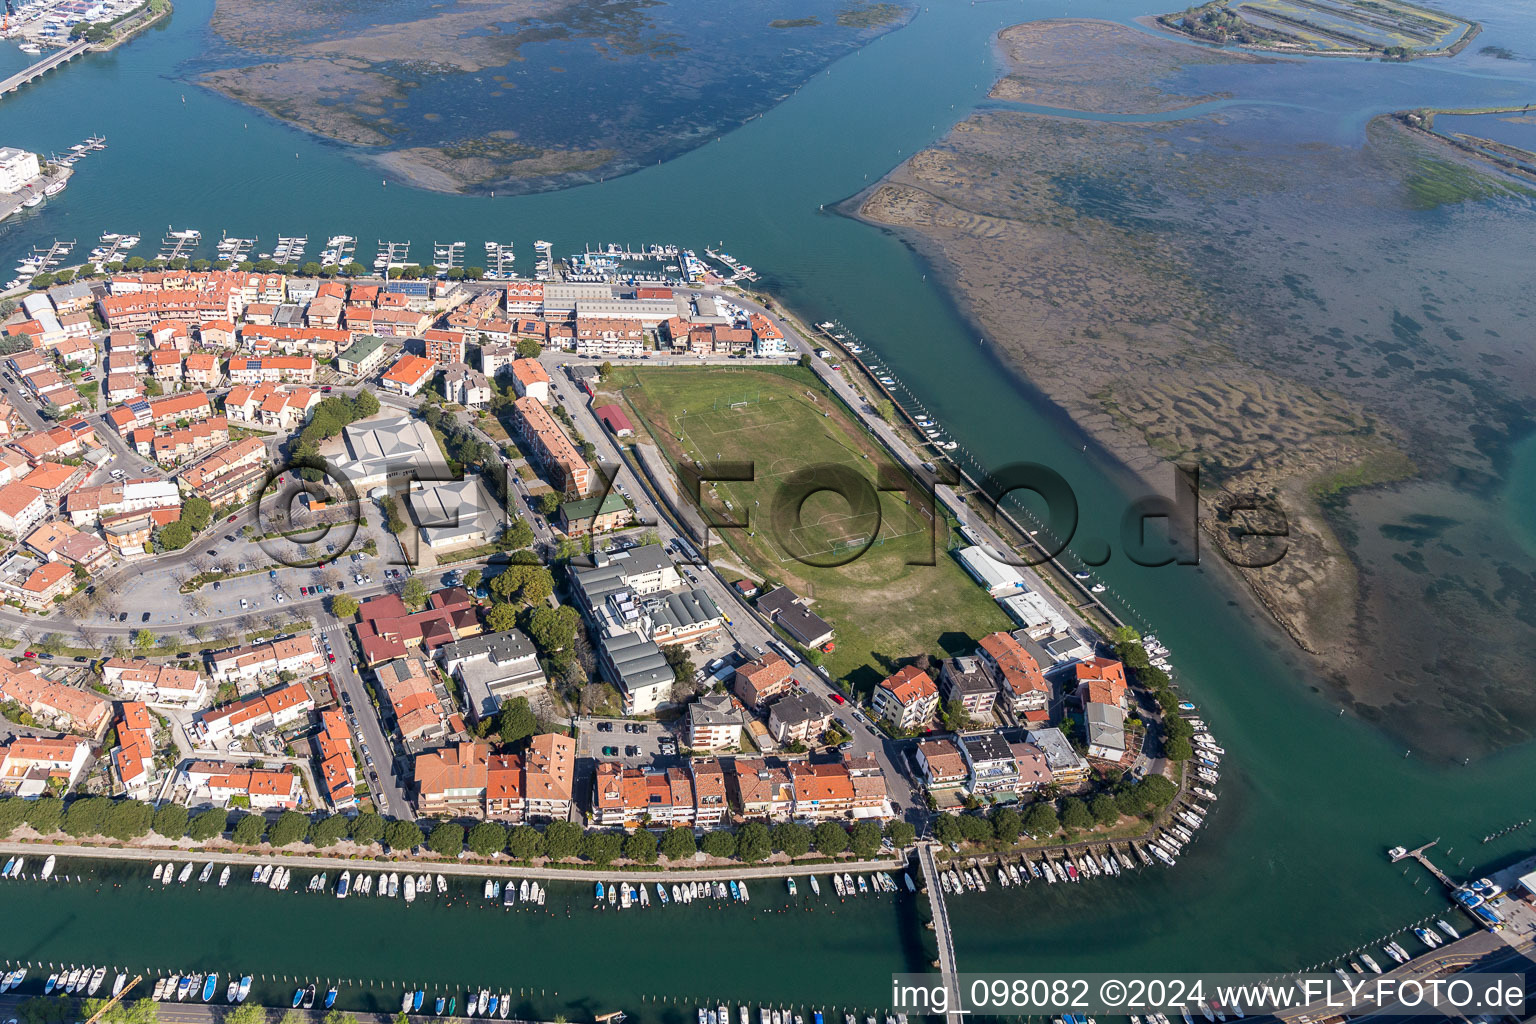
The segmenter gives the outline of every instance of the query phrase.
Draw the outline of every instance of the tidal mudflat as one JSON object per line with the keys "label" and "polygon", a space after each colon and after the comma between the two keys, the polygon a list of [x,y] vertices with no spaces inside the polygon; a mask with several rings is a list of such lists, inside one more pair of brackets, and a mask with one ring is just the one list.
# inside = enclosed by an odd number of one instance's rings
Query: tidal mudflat
{"label": "tidal mudflat", "polygon": [[198,82],[308,132],[370,150],[391,177],[438,191],[536,191],[596,180],[638,169],[706,142],[775,105],[828,63],[909,20],[915,8],[876,0],[765,0],[746,10],[722,8],[705,0],[616,0],[599,4],[575,0],[395,0],[385,6],[346,0],[316,10],[295,0],[220,0],[212,19],[211,48],[195,75]]}
{"label": "tidal mudflat", "polygon": [[[1512,264],[1491,265],[1477,253],[1527,250],[1534,193],[1415,137],[1389,116],[1371,120],[1361,145],[1338,143],[1281,105],[1210,102],[1242,91],[1244,55],[1213,51],[1098,22],[1056,21],[1009,28],[1000,40],[1012,66],[993,95],[1058,106],[1080,101],[1097,116],[1047,116],[1000,102],[961,121],[948,135],[846,205],[860,218],[895,229],[928,259],[1003,358],[1125,462],[1155,482],[1166,460],[1200,463],[1208,495],[1203,520],[1211,540],[1233,552],[1229,509],[1251,498],[1276,501],[1291,527],[1287,555],[1272,567],[1240,570],[1254,593],[1361,715],[1378,719],[1425,751],[1514,742],[1536,732],[1536,705],[1523,678],[1536,633],[1536,561],[1512,538],[1496,501],[1510,444],[1531,431],[1536,355],[1523,341],[1536,305]],[[1309,73],[1302,62],[1265,61],[1271,89]],[[1115,79],[1096,83],[1085,68],[1113,68]]]}

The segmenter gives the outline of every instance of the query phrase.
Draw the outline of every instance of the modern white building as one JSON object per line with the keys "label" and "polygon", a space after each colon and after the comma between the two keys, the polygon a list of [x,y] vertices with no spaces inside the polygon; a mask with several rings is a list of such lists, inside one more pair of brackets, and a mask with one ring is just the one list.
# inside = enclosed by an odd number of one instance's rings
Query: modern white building
{"label": "modern white building", "polygon": [[38,177],[41,172],[37,154],[11,147],[0,148],[0,192],[10,193],[18,191],[29,182]]}

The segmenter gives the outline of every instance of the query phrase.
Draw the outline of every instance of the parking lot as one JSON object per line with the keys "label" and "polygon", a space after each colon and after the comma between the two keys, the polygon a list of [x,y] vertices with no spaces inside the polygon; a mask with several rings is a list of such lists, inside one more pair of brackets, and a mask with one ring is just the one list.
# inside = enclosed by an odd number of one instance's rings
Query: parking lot
{"label": "parking lot", "polygon": [[636,722],[624,719],[587,718],[578,720],[577,757],[602,762],[616,762],[632,767],[654,764],[659,761],[664,765],[675,759],[682,744],[682,722],[662,723],[651,721]]}

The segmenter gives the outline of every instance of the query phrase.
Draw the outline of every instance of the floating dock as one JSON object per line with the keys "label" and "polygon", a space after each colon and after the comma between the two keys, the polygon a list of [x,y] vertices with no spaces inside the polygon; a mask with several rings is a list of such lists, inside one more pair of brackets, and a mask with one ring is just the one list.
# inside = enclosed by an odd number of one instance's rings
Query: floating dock
{"label": "floating dock", "polygon": [[444,277],[449,270],[456,269],[462,269],[465,245],[464,241],[453,241],[444,243],[433,241],[433,264],[437,269],[437,277]]}
{"label": "floating dock", "polygon": [[402,268],[408,264],[410,247],[411,243],[380,240],[377,243],[377,254],[373,264],[376,271],[386,272],[390,269]]}
{"label": "floating dock", "polygon": [[485,242],[487,265],[486,278],[494,280],[511,280],[515,278],[515,263],[512,243]]}
{"label": "floating dock", "polygon": [[168,232],[162,241],[158,258],[167,261],[180,258],[189,258],[201,241],[201,232],[195,229],[176,230],[168,228]]}
{"label": "floating dock", "polygon": [[[340,267],[355,261],[356,240],[353,236],[343,235],[336,235],[328,238],[325,249],[320,253],[320,261],[322,266],[329,267]],[[297,259],[291,258],[286,262],[297,262]]]}

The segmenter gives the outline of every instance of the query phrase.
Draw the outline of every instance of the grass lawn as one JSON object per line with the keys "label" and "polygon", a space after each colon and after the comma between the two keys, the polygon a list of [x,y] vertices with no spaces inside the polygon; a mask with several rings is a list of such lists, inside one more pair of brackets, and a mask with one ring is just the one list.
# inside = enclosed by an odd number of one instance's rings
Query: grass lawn
{"label": "grass lawn", "polygon": [[[788,585],[836,628],[836,650],[824,660],[829,673],[866,693],[904,661],[923,652],[943,656],[970,652],[983,635],[1012,626],[1004,611],[977,586],[948,552],[955,542],[947,522],[867,432],[808,371],[797,367],[622,368],[609,383],[675,466],[681,458],[750,463],[752,480],[705,483],[703,502],[725,520],[750,520],[749,529],[720,529],[717,534],[760,579]],[[889,478],[883,491],[876,486],[883,471]]]}

